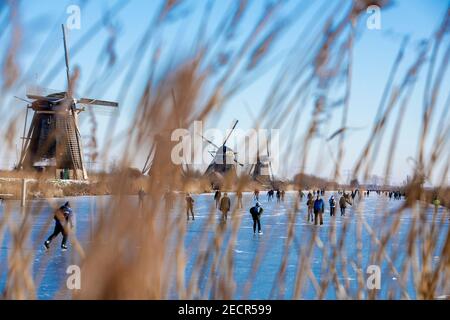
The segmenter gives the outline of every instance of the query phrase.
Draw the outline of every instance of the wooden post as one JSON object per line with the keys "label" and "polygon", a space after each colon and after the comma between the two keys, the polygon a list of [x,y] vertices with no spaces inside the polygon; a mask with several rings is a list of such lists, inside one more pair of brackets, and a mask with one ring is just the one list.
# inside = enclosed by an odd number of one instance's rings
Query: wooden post
{"label": "wooden post", "polygon": [[25,207],[26,203],[26,197],[27,193],[26,186],[27,188],[27,183],[26,179],[22,179],[22,185],[21,202],[21,207]]}

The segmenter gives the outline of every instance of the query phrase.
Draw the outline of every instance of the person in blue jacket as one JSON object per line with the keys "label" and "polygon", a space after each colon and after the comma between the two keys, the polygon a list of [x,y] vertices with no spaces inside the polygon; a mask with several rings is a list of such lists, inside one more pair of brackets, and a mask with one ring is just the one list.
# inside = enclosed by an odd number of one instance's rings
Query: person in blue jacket
{"label": "person in blue jacket", "polygon": [[322,198],[321,200],[320,194],[318,194],[316,199],[314,202],[314,224],[317,226],[320,218],[320,225],[323,225],[323,218],[324,206],[324,202]]}
{"label": "person in blue jacket", "polygon": [[336,201],[334,197],[334,195],[332,195],[329,200],[330,212],[330,216],[335,216]]}

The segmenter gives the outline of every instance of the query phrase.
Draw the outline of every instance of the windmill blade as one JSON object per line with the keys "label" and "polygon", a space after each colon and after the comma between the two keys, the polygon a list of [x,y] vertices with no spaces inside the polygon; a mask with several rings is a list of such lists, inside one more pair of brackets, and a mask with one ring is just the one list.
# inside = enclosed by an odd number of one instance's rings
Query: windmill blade
{"label": "windmill blade", "polygon": [[274,181],[273,171],[271,162],[269,162],[269,179],[271,182]]}
{"label": "windmill blade", "polygon": [[66,99],[65,98],[61,98],[45,96],[36,95],[30,94],[26,94],[27,98],[35,100],[42,100],[54,103],[57,103],[62,101]]}
{"label": "windmill blade", "polygon": [[234,159],[234,163],[235,162],[238,164],[242,167],[244,167],[244,164],[240,163],[238,160]]}
{"label": "windmill blade", "polygon": [[224,141],[222,145],[225,145],[232,133],[236,127],[238,123],[238,120],[235,120],[234,124],[228,135]]}
{"label": "windmill blade", "polygon": [[66,72],[68,91],[68,95],[70,98],[72,97],[71,92],[72,89],[70,79],[69,57],[66,38],[66,29],[64,24],[62,24],[63,38],[64,47],[65,55]]}
{"label": "windmill blade", "polygon": [[31,103],[33,102],[28,100],[27,100],[23,98],[16,96],[13,97],[24,102]]}
{"label": "windmill blade", "polygon": [[206,138],[202,135],[200,135],[204,140],[216,148],[218,149],[221,148]]}
{"label": "windmill blade", "polygon": [[97,105],[101,106],[116,107],[116,108],[120,105],[116,102],[109,101],[94,99],[86,98],[82,98],[80,99],[76,99],[77,103],[88,105]]}

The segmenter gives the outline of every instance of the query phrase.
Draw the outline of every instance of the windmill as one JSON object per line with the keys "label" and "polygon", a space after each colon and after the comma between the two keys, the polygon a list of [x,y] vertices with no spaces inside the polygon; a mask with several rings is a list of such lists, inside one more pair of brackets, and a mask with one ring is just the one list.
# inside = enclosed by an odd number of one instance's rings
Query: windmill
{"label": "windmill", "polygon": [[256,163],[250,166],[249,174],[253,180],[257,181],[264,185],[269,185],[273,187],[274,181],[272,166],[271,162],[271,158],[268,143],[266,146],[267,155],[260,155],[259,148],[259,143],[256,158]]}
{"label": "windmill", "polygon": [[[67,81],[67,91],[63,92],[59,92],[47,95],[42,95],[27,93],[27,98],[33,100],[27,107],[27,111],[25,121],[24,134],[20,159],[18,165],[18,169],[31,169],[33,168],[48,171],[55,170],[55,175],[62,172],[68,179],[71,170],[73,178],[85,180],[88,178],[83,157],[83,151],[80,132],[78,125],[78,116],[85,108],[79,108],[76,104],[89,105],[96,105],[117,108],[119,103],[88,98],[77,99],[72,96],[72,85],[70,76],[69,59],[69,54],[66,39],[66,33],[65,26],[62,25]],[[31,108],[34,112],[33,117],[25,138],[28,112]]]}
{"label": "windmill", "polygon": [[227,174],[231,172],[236,173],[236,163],[242,167],[245,166],[236,159],[236,153],[230,148],[226,146],[226,144],[232,133],[238,124],[238,120],[235,121],[228,135],[220,146],[218,146],[203,136],[202,137],[206,142],[213,146],[217,150],[209,152],[213,158],[212,162],[210,164],[206,170],[205,173],[206,176],[211,176],[213,175],[217,177],[222,178]]}

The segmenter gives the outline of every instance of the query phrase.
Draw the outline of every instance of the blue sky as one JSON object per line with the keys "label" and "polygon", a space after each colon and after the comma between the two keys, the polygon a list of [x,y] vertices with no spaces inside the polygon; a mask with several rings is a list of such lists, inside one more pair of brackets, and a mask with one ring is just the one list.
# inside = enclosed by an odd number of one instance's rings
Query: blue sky
{"label": "blue sky", "polygon": [[[342,166],[344,170],[351,169],[356,158],[367,141],[385,83],[399,47],[402,36],[411,35],[411,42],[401,72],[412,63],[416,53],[414,48],[421,39],[430,37],[440,24],[449,2],[445,0],[396,0],[394,5],[382,11],[382,30],[365,30],[356,42],[354,51],[353,79],[350,106],[349,126],[363,128],[348,135],[346,141],[346,151]],[[78,3],[81,7],[81,30],[70,30],[69,41],[72,46],[90,29],[107,10],[115,6],[118,2],[105,0],[89,1],[23,0],[20,6],[21,20],[24,27],[20,58],[21,70],[26,70],[42,43],[49,37],[49,51],[55,54],[44,57],[53,64],[63,56],[60,24],[65,22],[68,16],[65,12],[69,5]],[[243,108],[244,101],[251,106],[253,114],[258,115],[276,76],[279,65],[276,58],[287,53],[301,28],[315,10],[323,4],[318,0],[292,26],[277,43],[271,56],[274,60],[273,67],[250,86],[231,99],[224,108],[226,112],[212,114],[205,126],[227,129],[235,117],[240,120],[239,127],[245,130],[254,126],[253,120]],[[119,63],[131,53],[162,1],[131,0],[112,20],[119,30],[115,50]],[[420,79],[405,118],[397,149],[392,179],[400,183],[412,168],[409,157],[415,157],[419,132],[419,118],[422,106],[423,79]],[[181,58],[188,53],[193,33],[186,26],[195,30],[205,1],[189,1],[176,12],[181,16],[188,15],[183,21],[170,23],[156,34],[155,38],[164,42],[169,50],[175,49]],[[107,43],[108,31],[103,27],[84,48],[72,57],[71,65],[81,67],[81,77],[78,91],[81,96],[89,92],[89,76],[107,58],[97,59],[98,55]],[[125,131],[133,120],[131,116],[142,91],[148,65],[142,65],[125,100],[120,101],[120,113],[112,116],[117,117],[116,133]],[[305,171],[324,177],[330,176],[333,165],[323,139],[317,138],[314,143]],[[65,83],[64,69],[62,64],[59,74],[49,81],[37,68],[33,69],[32,75],[27,81],[28,85],[36,83],[49,88],[64,89]],[[106,91],[91,93],[96,98],[114,100],[119,99],[119,91],[124,78],[117,78],[107,84]],[[262,1],[255,0],[239,31],[243,36],[262,10]],[[107,127],[111,117],[98,112],[97,119],[99,126],[97,136],[101,147],[103,143],[103,138],[111,129]],[[232,0],[214,2],[211,20],[211,26],[229,6]],[[388,146],[387,142],[380,151],[379,160],[372,173],[382,174]],[[282,164],[283,169],[280,175],[285,176],[300,169],[296,159]],[[340,125],[340,110],[330,114],[329,134]],[[281,127],[282,144],[288,146],[292,132],[289,126]],[[143,146],[133,165],[140,168],[148,148]],[[90,124],[87,116],[81,115],[82,132],[90,132]],[[311,110],[306,108],[300,121],[306,127],[310,121]],[[0,37],[0,52],[3,53],[9,40],[7,35]],[[122,146],[119,142],[110,158],[120,157]],[[338,1],[328,1],[330,5],[324,18],[334,9]],[[447,74],[444,88],[450,88],[450,82]],[[0,163],[3,167],[12,158],[11,154],[7,160]],[[146,57],[151,57],[151,49],[144,53]],[[294,7],[300,1],[289,1]],[[21,94],[12,91],[11,96]],[[386,137],[394,125],[391,124]],[[342,14],[342,9],[334,14]],[[345,5],[349,1],[340,1]]]}

